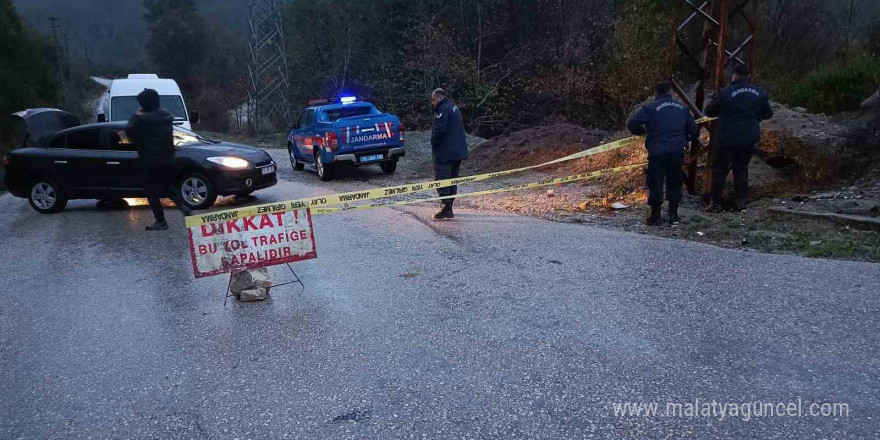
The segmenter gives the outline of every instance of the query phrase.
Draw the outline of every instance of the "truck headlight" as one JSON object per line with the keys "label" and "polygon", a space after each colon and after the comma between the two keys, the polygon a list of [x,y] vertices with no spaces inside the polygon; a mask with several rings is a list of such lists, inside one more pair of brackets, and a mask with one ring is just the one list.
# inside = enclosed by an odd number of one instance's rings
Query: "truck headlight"
{"label": "truck headlight", "polygon": [[233,169],[240,169],[247,168],[250,164],[249,162],[243,159],[237,157],[225,156],[220,157],[211,157],[207,158],[207,160],[225,167]]}

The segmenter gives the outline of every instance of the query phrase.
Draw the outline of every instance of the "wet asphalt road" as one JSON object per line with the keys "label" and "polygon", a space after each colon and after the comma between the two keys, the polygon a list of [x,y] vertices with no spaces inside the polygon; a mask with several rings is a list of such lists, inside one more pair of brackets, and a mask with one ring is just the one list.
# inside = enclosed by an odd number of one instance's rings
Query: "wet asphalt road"
{"label": "wet asphalt road", "polygon": [[[0,286],[0,439],[15,438],[672,438],[876,438],[880,433],[880,324],[880,265],[753,253],[495,213],[462,210],[454,222],[432,223],[433,205],[315,216],[318,259],[294,265],[307,288],[278,288],[267,303],[222,305],[226,277],[193,279],[180,213],[170,214],[171,230],[161,234],[142,231],[152,218],[146,206],[116,211],[98,211],[93,201],[76,201],[62,215],[37,215],[24,200],[0,196],[0,254],[4,258]],[[798,402],[843,402],[849,404],[850,417],[736,417],[614,417],[613,402],[660,403],[662,413],[667,402]],[[258,201],[280,200],[328,192],[312,175],[284,173],[287,181],[259,194]],[[280,280],[285,271],[272,269]]]}

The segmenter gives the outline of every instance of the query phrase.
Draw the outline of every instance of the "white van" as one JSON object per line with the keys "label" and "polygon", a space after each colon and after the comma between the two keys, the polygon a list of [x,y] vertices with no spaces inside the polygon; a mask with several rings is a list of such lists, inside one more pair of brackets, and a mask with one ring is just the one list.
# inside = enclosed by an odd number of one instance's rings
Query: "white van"
{"label": "white van", "polygon": [[174,118],[174,124],[192,130],[191,123],[197,123],[199,119],[197,111],[189,112],[186,106],[179,87],[174,79],[164,79],[155,74],[129,74],[127,78],[113,80],[108,91],[108,95],[103,104],[103,113],[98,113],[98,122],[113,121],[127,121],[140,107],[136,98],[139,93],[148,88],[156,90],[160,98],[160,107],[170,112]]}

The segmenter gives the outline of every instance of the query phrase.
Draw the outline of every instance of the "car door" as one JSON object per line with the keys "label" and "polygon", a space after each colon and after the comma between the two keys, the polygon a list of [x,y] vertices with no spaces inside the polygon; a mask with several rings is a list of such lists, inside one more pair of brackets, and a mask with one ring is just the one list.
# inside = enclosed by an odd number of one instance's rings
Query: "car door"
{"label": "car door", "polygon": [[140,195],[143,190],[142,174],[138,154],[136,147],[126,134],[122,127],[108,127],[101,129],[101,140],[105,159],[106,169],[102,177],[104,185],[110,193],[117,197],[134,196]]}
{"label": "car door", "polygon": [[72,197],[87,198],[98,198],[102,196],[104,191],[102,176],[106,169],[105,159],[100,143],[100,128],[85,128],[84,129],[69,131],[55,138],[50,144],[49,149],[51,150],[53,174],[62,188],[71,192]]}

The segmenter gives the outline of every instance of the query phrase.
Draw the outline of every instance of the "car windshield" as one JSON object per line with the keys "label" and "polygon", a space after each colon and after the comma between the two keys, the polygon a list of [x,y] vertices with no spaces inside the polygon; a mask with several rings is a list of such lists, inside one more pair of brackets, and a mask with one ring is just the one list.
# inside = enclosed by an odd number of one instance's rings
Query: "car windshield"
{"label": "car windshield", "polygon": [[319,120],[323,122],[334,122],[342,118],[361,116],[375,114],[381,114],[381,112],[372,105],[362,105],[358,106],[350,106],[328,109],[321,111],[320,114]]}
{"label": "car windshield", "polygon": [[[111,98],[111,121],[127,121],[141,107],[138,102],[136,96],[119,96]],[[184,121],[188,120],[181,96],[172,95],[160,95],[160,107],[171,113],[175,121]]]}
{"label": "car windshield", "polygon": [[175,147],[177,147],[194,144],[215,144],[219,142],[194,132],[181,127],[174,127],[173,138]]}

